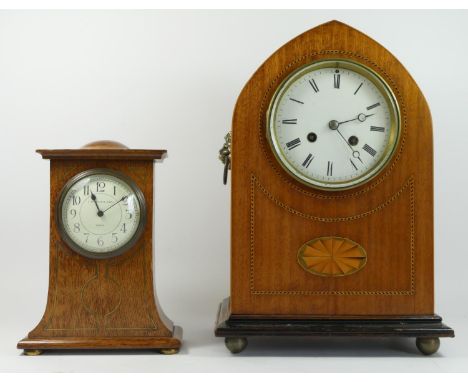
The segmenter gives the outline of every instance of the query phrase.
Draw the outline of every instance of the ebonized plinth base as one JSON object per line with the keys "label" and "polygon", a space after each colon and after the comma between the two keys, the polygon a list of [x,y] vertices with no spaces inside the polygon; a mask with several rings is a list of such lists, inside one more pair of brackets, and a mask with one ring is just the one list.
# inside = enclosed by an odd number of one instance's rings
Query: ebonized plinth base
{"label": "ebonized plinth base", "polygon": [[24,355],[39,355],[45,350],[77,350],[104,349],[108,350],[127,349],[135,350],[152,349],[157,350],[163,354],[175,354],[179,351],[182,341],[182,327],[175,326],[171,337],[105,337],[101,338],[97,337],[88,338],[84,337],[60,337],[38,338],[25,338],[18,343],[17,348],[24,349]]}
{"label": "ebonized plinth base", "polygon": [[227,348],[233,353],[240,353],[247,345],[247,337],[256,336],[304,336],[317,337],[321,336],[346,337],[352,336],[359,337],[415,337],[417,347],[423,354],[428,355],[435,353],[439,347],[439,337],[454,337],[454,331],[443,323],[441,317],[436,315],[420,316],[409,316],[377,318],[361,318],[357,317],[345,318],[279,319],[250,316],[234,316],[229,313],[229,299],[225,299],[220,305],[216,322],[215,335],[219,337],[224,337]]}

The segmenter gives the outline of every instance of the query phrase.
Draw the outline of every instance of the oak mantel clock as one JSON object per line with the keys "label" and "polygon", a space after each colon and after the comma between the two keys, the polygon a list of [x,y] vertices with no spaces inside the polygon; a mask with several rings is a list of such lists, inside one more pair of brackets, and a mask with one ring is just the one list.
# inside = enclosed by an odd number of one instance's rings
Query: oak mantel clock
{"label": "oak mantel clock", "polygon": [[173,325],[159,307],[153,288],[153,161],[165,157],[166,150],[132,150],[121,144],[109,141],[99,141],[76,150],[38,150],[44,159],[50,159],[51,198],[49,291],[46,310],[40,323],[17,346],[29,355],[39,354],[45,349],[156,349],[165,354],[175,354],[180,347],[182,338],[181,328]]}
{"label": "oak mantel clock", "polygon": [[375,41],[343,23],[331,21],[306,32],[284,45],[262,64],[241,92],[234,112],[232,130],[232,147],[226,144],[220,155],[227,169],[232,168],[231,267],[231,296],[220,305],[215,334],[224,338],[231,352],[241,352],[247,344],[247,337],[259,335],[352,336],[399,336],[416,337],[416,343],[421,353],[430,354],[439,348],[439,337],[454,337],[454,332],[434,313],[433,272],[433,165],[431,117],[426,100],[411,76],[393,55]]}

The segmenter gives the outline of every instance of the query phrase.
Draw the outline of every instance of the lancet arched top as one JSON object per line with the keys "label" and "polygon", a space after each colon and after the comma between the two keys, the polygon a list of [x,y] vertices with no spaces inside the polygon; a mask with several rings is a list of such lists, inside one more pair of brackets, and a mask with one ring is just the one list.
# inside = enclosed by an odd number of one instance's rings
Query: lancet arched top
{"label": "lancet arched top", "polygon": [[[252,173],[259,178],[271,181],[274,188],[286,185],[291,189],[306,195],[323,199],[337,199],[363,195],[377,187],[383,187],[391,182],[396,184],[386,186],[389,193],[398,187],[410,176],[424,173],[424,183],[432,188],[432,130],[430,113],[423,95],[411,76],[397,59],[381,45],[361,32],[343,23],[334,20],[307,31],[288,42],[271,55],[259,68],[244,87],[237,101],[233,118],[233,181]],[[398,145],[392,158],[378,176],[366,183],[354,189],[330,193],[316,190],[302,184],[295,180],[283,170],[276,160],[266,139],[265,126],[267,109],[275,91],[284,79],[294,71],[304,65],[326,58],[340,58],[351,59],[372,69],[385,80],[395,95],[400,108],[401,118],[401,133]]]}

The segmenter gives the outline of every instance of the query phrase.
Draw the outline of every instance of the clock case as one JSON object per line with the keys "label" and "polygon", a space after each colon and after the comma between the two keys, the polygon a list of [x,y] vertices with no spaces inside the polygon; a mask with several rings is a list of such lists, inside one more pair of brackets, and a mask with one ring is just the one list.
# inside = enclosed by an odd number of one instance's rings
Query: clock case
{"label": "clock case", "polygon": [[[176,353],[181,346],[182,330],[166,317],[158,303],[153,283],[153,162],[165,158],[166,150],[132,150],[116,142],[100,141],[76,150],[38,150],[44,159],[50,159],[50,245],[49,286],[46,310],[41,321],[17,346],[28,355],[40,354],[44,349],[157,349],[166,354]],[[57,205],[63,189],[69,180],[78,174],[96,168],[113,170],[130,178],[142,192],[146,203],[146,223],[139,239],[129,250],[117,257],[94,259],[82,256],[71,249],[61,237],[56,221]]]}
{"label": "clock case", "polygon": [[[426,100],[413,79],[397,59],[382,46],[362,33],[338,21],[331,21],[308,31],[288,42],[266,60],[243,88],[235,108],[232,125],[231,257],[231,296],[220,304],[214,335],[226,338],[226,344],[232,352],[240,352],[246,345],[248,336],[263,335],[358,336],[400,336],[417,337],[420,350],[426,354],[436,351],[440,337],[454,337],[453,330],[444,325],[440,317],[434,314],[433,243],[433,158],[431,117]],[[267,140],[266,123],[268,108],[275,91],[284,79],[300,67],[315,61],[334,58],[350,60],[369,67],[385,80],[396,97],[401,113],[401,136],[393,156],[381,172],[366,183],[348,190],[326,191],[311,188],[295,180],[278,163]],[[358,272],[342,277],[322,277],[307,272],[297,262],[297,252],[302,245],[312,239],[330,236],[347,238],[356,242],[366,250],[368,257],[367,265]]]}

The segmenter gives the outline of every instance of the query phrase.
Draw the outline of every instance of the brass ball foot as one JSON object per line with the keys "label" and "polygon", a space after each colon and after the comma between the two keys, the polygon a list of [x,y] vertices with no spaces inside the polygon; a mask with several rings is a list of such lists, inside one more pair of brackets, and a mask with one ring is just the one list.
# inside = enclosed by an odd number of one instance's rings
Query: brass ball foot
{"label": "brass ball foot", "polygon": [[24,349],[23,352],[24,355],[29,356],[35,356],[39,355],[43,353],[43,350],[37,349]]}
{"label": "brass ball foot", "polygon": [[438,337],[420,337],[416,338],[416,345],[418,349],[422,354],[426,355],[430,355],[434,353],[439,349],[440,345],[440,341]]}
{"label": "brass ball foot", "polygon": [[247,346],[248,344],[247,338],[243,337],[226,337],[225,340],[225,344],[229,351],[234,354],[242,352]]}
{"label": "brass ball foot", "polygon": [[159,349],[159,352],[162,354],[166,355],[170,355],[177,354],[179,351],[179,349],[171,348],[169,349]]}

